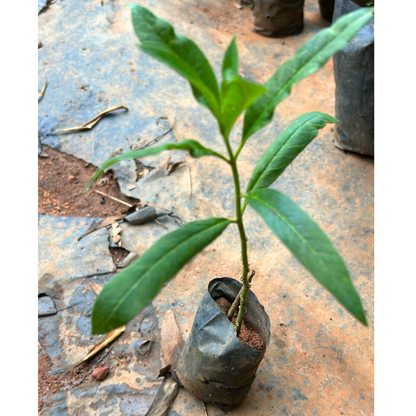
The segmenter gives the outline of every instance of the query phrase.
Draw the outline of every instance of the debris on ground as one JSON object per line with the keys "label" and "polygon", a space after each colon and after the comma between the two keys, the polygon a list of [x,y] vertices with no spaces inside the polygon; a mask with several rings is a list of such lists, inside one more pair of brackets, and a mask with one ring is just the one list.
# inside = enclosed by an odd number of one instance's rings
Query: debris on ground
{"label": "debris on ground", "polygon": [[47,81],[45,81],[44,87],[42,89],[38,94],[38,101],[40,101],[40,100],[43,96],[46,90],[47,85]]}
{"label": "debris on ground", "polygon": [[76,367],[89,360],[90,359],[122,334],[123,334],[126,328],[125,324],[121,327],[117,328],[106,334],[102,341],[93,347],[83,359],[77,364],[73,367]]}
{"label": "debris on ground", "polygon": [[123,105],[117,105],[119,106],[114,106],[107,109],[103,111],[85,123],[80,126],[69,128],[54,131],[54,132],[50,133],[50,135],[52,135],[72,133],[85,130],[89,130],[93,128],[103,117],[115,111],[122,109],[128,111],[127,107]]}
{"label": "debris on ground", "polygon": [[92,373],[92,378],[93,376],[96,380],[101,381],[105,379],[109,373],[110,369],[111,368],[107,366],[105,367],[99,367],[95,369]]}

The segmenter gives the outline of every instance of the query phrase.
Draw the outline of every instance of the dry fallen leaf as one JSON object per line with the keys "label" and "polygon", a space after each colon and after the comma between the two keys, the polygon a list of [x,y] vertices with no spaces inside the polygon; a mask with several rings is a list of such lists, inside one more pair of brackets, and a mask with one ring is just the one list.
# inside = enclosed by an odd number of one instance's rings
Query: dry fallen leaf
{"label": "dry fallen leaf", "polygon": [[57,134],[70,133],[79,131],[92,129],[101,119],[103,117],[110,113],[120,109],[124,109],[128,112],[128,108],[122,105],[118,105],[120,106],[114,106],[107,109],[102,112],[87,122],[80,126],[79,126],[56,131],[51,134]]}
{"label": "dry fallen leaf", "polygon": [[125,324],[123,326],[115,329],[107,334],[102,341],[94,346],[88,353],[85,358],[75,365],[77,366],[87,361],[109,344],[118,337],[122,334],[123,334],[126,328]]}
{"label": "dry fallen leaf", "polygon": [[185,160],[182,160],[175,163],[171,164],[170,163],[167,169],[168,173],[168,175],[172,174],[174,172],[178,169],[183,166],[185,166],[186,162]]}
{"label": "dry fallen leaf", "polygon": [[162,160],[162,162],[159,166],[164,169],[167,170],[168,168],[169,162],[171,158],[171,157],[168,156],[163,162]]}
{"label": "dry fallen leaf", "polygon": [[45,92],[47,85],[47,81],[45,81],[44,87],[42,89],[38,94],[38,101],[42,98]]}
{"label": "dry fallen leaf", "polygon": [[77,240],[79,241],[79,240],[92,232],[104,227],[111,225],[118,220],[122,218],[123,217],[117,216],[112,216],[104,219],[98,222],[94,222],[83,235],[79,236]]}
{"label": "dry fallen leaf", "polygon": [[113,240],[116,244],[120,242],[121,240],[121,236],[118,234],[120,234],[122,230],[119,226],[118,222],[116,222],[112,224],[112,227],[110,231],[110,234]]}
{"label": "dry fallen leaf", "polygon": [[88,281],[88,283],[92,291],[98,296],[102,288],[102,286],[92,281]]}

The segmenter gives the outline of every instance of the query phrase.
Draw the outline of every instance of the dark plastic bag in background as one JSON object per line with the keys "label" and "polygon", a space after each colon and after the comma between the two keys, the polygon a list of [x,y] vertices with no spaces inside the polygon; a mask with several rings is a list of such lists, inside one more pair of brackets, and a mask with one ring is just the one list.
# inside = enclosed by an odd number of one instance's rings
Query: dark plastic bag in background
{"label": "dark plastic bag in background", "polygon": [[[364,155],[374,156],[374,17],[360,31],[351,43],[334,56],[334,75],[336,87],[335,94],[335,116],[340,122],[336,123],[335,132],[336,147]],[[333,20],[335,21],[340,17],[361,7],[350,0],[336,0]]]}
{"label": "dark plastic bag in background", "polygon": [[335,0],[319,0],[319,5],[320,13],[322,17],[323,18],[329,22],[332,22]]}
{"label": "dark plastic bag in background", "polygon": [[[232,324],[214,300],[224,296],[232,304],[242,285],[239,281],[229,278],[218,278],[211,281],[208,286],[208,290],[202,299],[196,315],[191,332],[182,351],[177,370],[178,377],[183,386],[195,396],[204,402],[218,406],[224,409],[229,409],[241,403],[246,396],[254,379],[258,367],[266,350],[260,351],[238,340],[236,336],[236,332]],[[253,292],[250,289],[247,300],[247,312],[244,320],[247,326],[258,332],[266,347],[269,343],[270,337],[270,322],[269,317]]]}
{"label": "dark plastic bag in background", "polygon": [[303,30],[304,10],[304,0],[256,0],[253,11],[254,17],[254,31],[264,36],[271,37],[285,37],[298,34]]}

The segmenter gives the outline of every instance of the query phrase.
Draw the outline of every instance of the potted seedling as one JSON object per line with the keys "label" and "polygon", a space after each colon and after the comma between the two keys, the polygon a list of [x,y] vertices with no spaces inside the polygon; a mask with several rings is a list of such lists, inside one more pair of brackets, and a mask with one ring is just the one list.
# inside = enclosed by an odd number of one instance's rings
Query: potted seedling
{"label": "potted seedling", "polygon": [[[238,74],[238,56],[236,38],[233,38],[225,53],[222,66],[222,82],[219,86],[213,70],[205,55],[191,39],[177,34],[168,22],[158,18],[141,5],[131,5],[133,26],[140,41],[141,50],[166,64],[188,80],[196,100],[211,111],[215,118],[224,141],[226,153],[221,154],[193,140],[185,140],[156,147],[130,151],[106,161],[87,184],[86,189],[108,168],[120,161],[153,155],[166,150],[187,150],[192,157],[216,157],[229,166],[234,181],[235,201],[235,218],[214,218],[190,222],[162,237],[133,263],[105,285],[95,302],[92,315],[92,334],[103,334],[125,324],[142,311],[189,260],[217,238],[228,226],[236,226],[240,235],[242,268],[240,281],[228,278],[217,278],[211,281],[199,307],[191,333],[184,346],[177,371],[180,382],[198,398],[225,408],[234,406],[241,402],[247,394],[270,338],[270,324],[268,316],[250,288],[253,274],[250,270],[247,244],[248,240],[244,226],[243,215],[248,206],[256,212],[311,274],[360,322],[367,325],[363,307],[342,259],[319,226],[287,196],[269,187],[327,123],[336,123],[336,118],[319,112],[304,113],[274,140],[258,162],[245,190],[241,189],[237,161],[241,151],[250,137],[271,122],[275,107],[290,94],[291,88],[298,82],[322,67],[332,55],[347,45],[373,15],[373,9],[361,9],[341,18],[332,26],[319,32],[299,49],[296,55],[281,66],[263,86],[247,81]],[[229,135],[237,119],[245,111],[241,140],[237,150],[231,147]],[[241,336],[244,326],[255,334],[255,342],[250,345]],[[225,298],[225,303],[219,302],[219,298]]]}

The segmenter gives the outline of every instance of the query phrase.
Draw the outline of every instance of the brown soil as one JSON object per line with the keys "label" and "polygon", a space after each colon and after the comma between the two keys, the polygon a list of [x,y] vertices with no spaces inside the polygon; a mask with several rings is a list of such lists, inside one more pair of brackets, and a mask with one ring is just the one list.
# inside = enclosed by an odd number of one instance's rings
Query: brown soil
{"label": "brown soil", "polygon": [[[260,336],[255,330],[247,326],[243,320],[238,338],[240,341],[262,352],[266,348]],[[231,304],[225,297],[221,297],[216,300],[217,304],[221,309],[224,314],[226,314],[231,306]],[[237,313],[236,311],[232,319],[232,323],[235,323],[237,317]]]}
{"label": "brown soil", "polygon": [[[72,368],[61,374],[49,374],[52,367],[51,357],[41,351],[38,356],[38,412],[48,407],[53,404],[46,400],[45,396],[54,394],[61,390],[66,391],[83,383],[95,382],[91,375],[94,370],[97,366],[105,366],[105,363],[99,361],[99,359],[94,362],[89,362],[74,368]],[[106,354],[105,350],[102,354]]]}
{"label": "brown soil", "polygon": [[38,157],[38,210],[41,215],[55,215],[75,217],[88,217],[99,218],[119,215],[127,211],[129,207],[93,191],[98,190],[132,205],[138,204],[138,200],[124,196],[120,191],[117,181],[111,171],[102,175],[86,194],[82,194],[82,189],[95,172],[96,167],[72,156],[55,150],[43,144],[42,149],[49,157]]}
{"label": "brown soil", "polygon": [[49,356],[42,353],[38,355],[38,410],[40,411],[44,405],[43,397],[47,394],[55,393],[63,387],[63,383],[61,377],[58,375],[53,375],[49,374],[51,367],[51,362]]}
{"label": "brown soil", "polygon": [[130,252],[127,250],[121,247],[117,248],[113,247],[109,247],[109,250],[112,256],[113,261],[115,265],[116,266],[117,266],[127,257]]}

